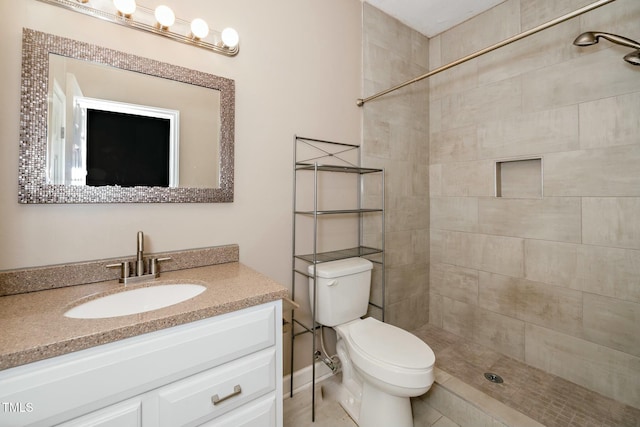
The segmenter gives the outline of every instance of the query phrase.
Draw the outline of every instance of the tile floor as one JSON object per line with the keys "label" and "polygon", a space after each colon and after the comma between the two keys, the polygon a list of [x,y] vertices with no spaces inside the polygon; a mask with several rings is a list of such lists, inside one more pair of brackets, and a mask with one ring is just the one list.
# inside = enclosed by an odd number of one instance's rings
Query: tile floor
{"label": "tile floor", "polygon": [[[336,398],[340,376],[336,375],[316,384],[316,414],[315,422],[311,422],[311,389],[305,389],[295,394],[293,398],[284,398],[284,427],[358,427],[342,408]],[[429,406],[420,401],[413,401],[414,425],[422,427],[459,427],[458,425]]]}
{"label": "tile floor", "polygon": [[[412,332],[429,344],[436,356],[436,364],[440,369],[513,409],[548,427],[640,427],[640,410],[613,400],[590,390],[501,354],[457,336],[432,325],[428,324]],[[504,384],[494,384],[484,378],[484,372],[493,372],[504,378]]]}

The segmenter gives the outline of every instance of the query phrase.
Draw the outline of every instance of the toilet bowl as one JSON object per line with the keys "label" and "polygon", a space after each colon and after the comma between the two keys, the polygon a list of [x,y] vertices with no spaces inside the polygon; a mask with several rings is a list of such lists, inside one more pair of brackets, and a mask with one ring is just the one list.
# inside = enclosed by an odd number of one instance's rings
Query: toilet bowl
{"label": "toilet bowl", "polygon": [[311,307],[317,302],[316,323],[334,328],[337,335],[336,347],[342,370],[342,381],[340,391],[340,404],[360,427],[413,427],[410,397],[418,396],[428,391],[434,380],[435,355],[429,346],[417,337],[408,332],[370,317],[361,319],[366,315],[369,303],[372,262],[362,258],[351,258],[308,266]]}
{"label": "toilet bowl", "polygon": [[337,348],[342,367],[342,386],[340,402],[343,407],[360,427],[413,427],[410,398],[421,395],[428,391],[434,380],[434,370],[435,356],[430,347],[417,337],[397,327],[383,323],[373,318],[366,318],[357,320],[335,327],[338,339]]}

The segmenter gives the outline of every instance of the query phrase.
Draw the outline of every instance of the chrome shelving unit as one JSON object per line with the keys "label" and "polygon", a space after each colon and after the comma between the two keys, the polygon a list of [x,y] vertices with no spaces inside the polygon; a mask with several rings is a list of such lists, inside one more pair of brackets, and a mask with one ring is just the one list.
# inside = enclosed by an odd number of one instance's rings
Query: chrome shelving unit
{"label": "chrome shelving unit", "polygon": [[[384,251],[384,169],[360,167],[361,155],[359,145],[355,145],[303,137],[294,136],[293,216],[292,297],[296,301],[296,282],[298,278],[303,279],[306,287],[310,278],[313,280],[313,302],[311,309],[311,319],[307,324],[295,318],[294,311],[291,312],[292,327],[291,334],[291,371],[294,365],[295,337],[309,333],[313,334],[312,343],[312,421],[315,421],[315,400],[316,374],[315,363],[320,357],[321,353],[317,347],[317,338],[321,328],[316,321],[317,300],[317,269],[311,276],[307,271],[308,266],[353,257],[363,257],[368,259],[380,268],[379,282],[381,289],[380,303],[369,302],[370,306],[380,310],[382,321],[384,321],[385,270]],[[319,208],[320,174],[333,173],[355,175],[357,186],[355,190],[357,207],[352,209],[332,209],[324,210]],[[319,252],[319,224],[323,217],[329,217],[334,215],[353,216],[358,219],[357,236],[357,246],[328,251]],[[364,176],[373,175],[379,176],[379,206],[368,208],[363,207]],[[364,218],[376,215],[380,219],[379,247],[364,246]],[[312,180],[308,189],[312,194],[312,208],[300,209],[298,205],[298,194],[300,182],[300,174],[312,174]],[[311,247],[311,251],[298,252],[297,237],[300,217],[312,218],[312,229],[307,232]],[[290,392],[293,397],[294,384],[292,371],[290,382]],[[324,360],[330,355],[325,355]]]}

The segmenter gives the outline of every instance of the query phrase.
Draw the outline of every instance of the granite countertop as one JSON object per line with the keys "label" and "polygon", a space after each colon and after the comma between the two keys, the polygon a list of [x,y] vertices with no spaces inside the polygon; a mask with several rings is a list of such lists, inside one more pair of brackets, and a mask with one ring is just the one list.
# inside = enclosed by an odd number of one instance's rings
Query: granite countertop
{"label": "granite countertop", "polygon": [[221,264],[162,273],[158,279],[134,285],[127,285],[126,289],[162,284],[181,283],[201,284],[208,289],[194,298],[165,308],[143,313],[103,319],[76,319],[64,317],[64,313],[70,308],[92,299],[125,289],[117,280],[52,289],[0,297],[0,370],[9,368],[142,334],[199,320],[287,297],[288,293],[286,288],[263,275],[237,262]]}

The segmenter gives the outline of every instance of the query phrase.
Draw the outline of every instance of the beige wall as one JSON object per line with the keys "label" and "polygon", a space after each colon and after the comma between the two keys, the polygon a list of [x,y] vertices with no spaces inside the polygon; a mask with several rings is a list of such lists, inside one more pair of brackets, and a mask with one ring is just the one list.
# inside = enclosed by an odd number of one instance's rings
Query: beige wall
{"label": "beige wall", "polygon": [[[364,105],[363,132],[363,162],[364,166],[385,168],[386,228],[385,254],[386,268],[386,321],[407,329],[413,329],[428,322],[429,256],[428,135],[428,82],[424,81],[395,93],[372,101]],[[428,38],[365,3],[364,7],[363,50],[363,66],[364,96],[370,95],[425,73],[428,66]],[[371,224],[371,236],[376,236],[376,224]]]}
{"label": "beige wall", "polygon": [[[640,70],[621,59],[630,50],[604,42],[589,48],[577,48],[570,43],[581,32],[591,30],[614,32],[639,40],[640,1],[620,0],[439,75],[430,80],[430,144],[431,264],[430,322],[626,403],[640,407],[640,266]],[[592,2],[588,0],[509,0],[493,9],[430,40],[430,66],[434,68]],[[494,161],[542,156],[544,197],[524,198],[494,198]],[[523,171],[526,184],[531,171]]]}
{"label": "beige wall", "polygon": [[[184,18],[203,17],[213,28],[236,27],[242,39],[239,56],[229,58],[149,34],[122,27],[33,0],[0,3],[0,13],[6,21],[0,30],[3,61],[0,78],[3,83],[0,122],[0,219],[0,269],[54,264],[134,254],[136,231],[143,230],[147,237],[147,251],[160,251],[239,243],[241,261],[286,285],[290,282],[291,248],[292,158],[294,134],[334,140],[360,141],[360,110],[354,103],[360,95],[361,57],[361,3],[357,0],[328,0],[308,2],[293,0],[262,1],[258,0],[170,2],[177,16]],[[235,202],[228,204],[116,204],[94,205],[18,205],[17,200],[17,181],[20,91],[21,36],[22,26],[100,45],[234,79],[236,83]],[[148,0],[145,5],[152,6],[161,2]]]}

